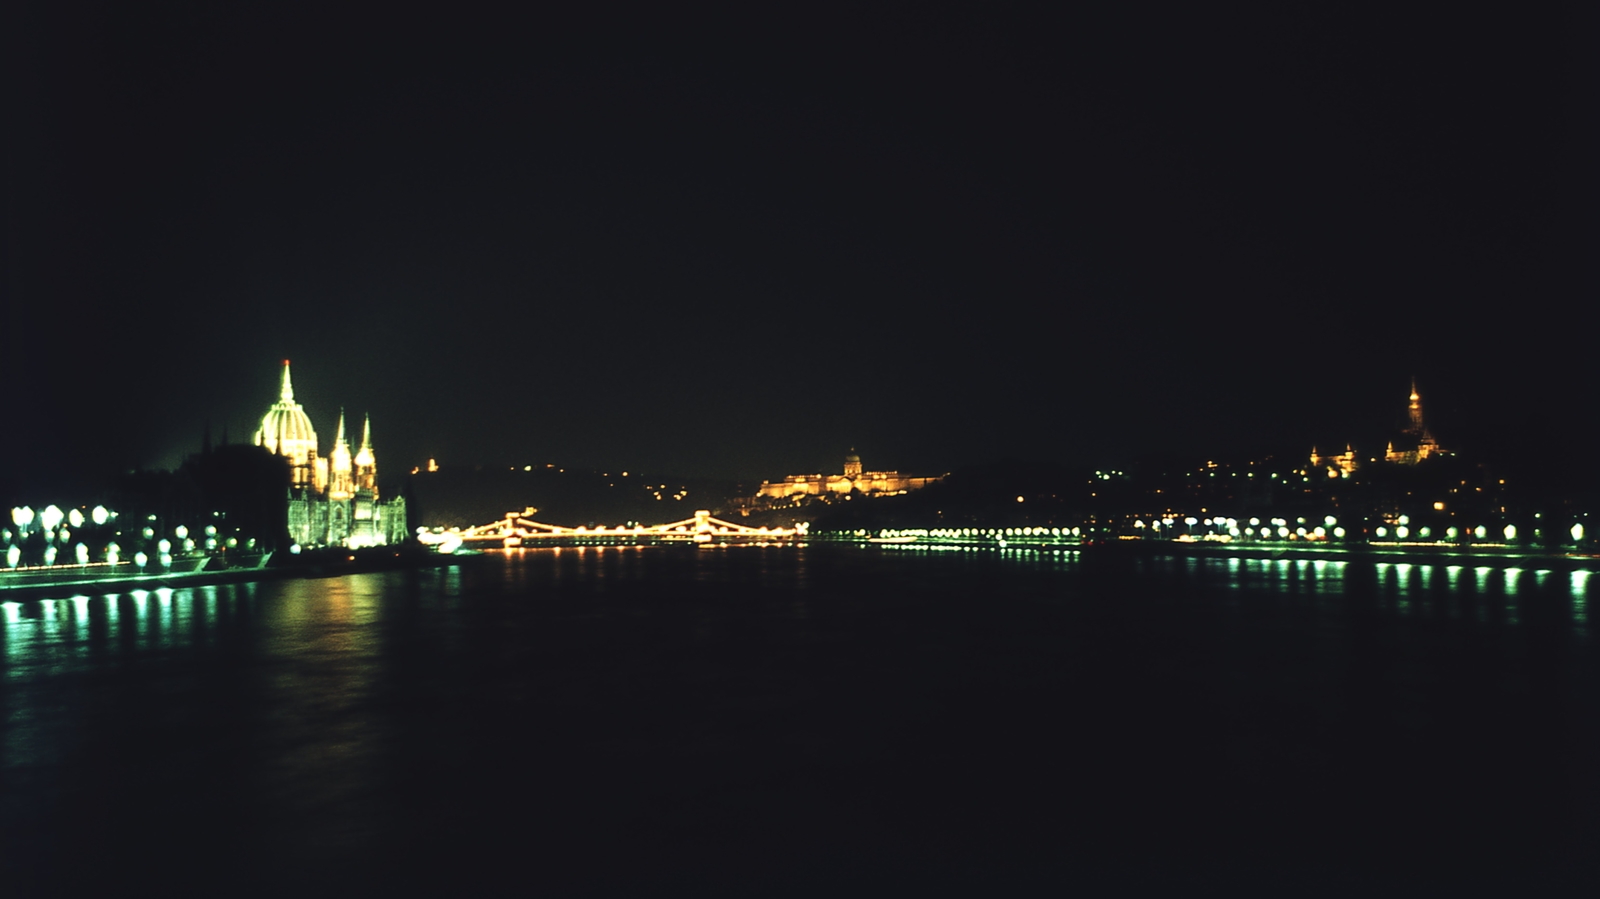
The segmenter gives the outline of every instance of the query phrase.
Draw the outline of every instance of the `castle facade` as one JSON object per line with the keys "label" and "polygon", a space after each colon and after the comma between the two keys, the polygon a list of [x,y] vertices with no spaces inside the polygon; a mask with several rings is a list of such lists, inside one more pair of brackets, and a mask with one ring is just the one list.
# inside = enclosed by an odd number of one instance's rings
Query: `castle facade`
{"label": "castle facade", "polygon": [[804,495],[847,494],[854,490],[867,495],[890,495],[906,493],[939,481],[944,476],[909,476],[895,471],[873,472],[864,471],[859,456],[853,451],[845,457],[843,473],[830,475],[816,474],[790,475],[780,482],[764,481],[757,492],[757,496],[775,499]]}

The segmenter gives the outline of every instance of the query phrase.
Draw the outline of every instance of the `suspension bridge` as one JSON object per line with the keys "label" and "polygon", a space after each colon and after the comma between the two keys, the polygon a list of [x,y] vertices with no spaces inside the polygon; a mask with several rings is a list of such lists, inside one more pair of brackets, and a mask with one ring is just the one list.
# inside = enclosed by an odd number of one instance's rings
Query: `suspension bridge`
{"label": "suspension bridge", "polygon": [[504,518],[489,523],[456,530],[420,534],[419,538],[426,543],[442,544],[458,541],[462,544],[486,545],[496,543],[507,548],[558,541],[571,542],[635,542],[742,543],[792,540],[805,536],[807,526],[803,522],[792,528],[751,527],[712,517],[708,510],[697,510],[693,517],[658,525],[581,526],[571,527],[547,524],[532,519],[537,509],[530,507],[520,512],[509,512]]}

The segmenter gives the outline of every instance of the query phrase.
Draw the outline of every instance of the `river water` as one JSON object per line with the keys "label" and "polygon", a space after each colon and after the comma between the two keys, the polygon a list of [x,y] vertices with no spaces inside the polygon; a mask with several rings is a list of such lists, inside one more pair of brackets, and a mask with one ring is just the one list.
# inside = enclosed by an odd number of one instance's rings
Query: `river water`
{"label": "river water", "polygon": [[400,889],[412,894],[703,895],[1019,894],[1073,887],[1344,895],[1459,888],[1576,893],[1594,887],[1600,817],[1600,658],[1586,608],[1600,582],[1585,571],[1166,557],[1103,561],[1054,552],[814,546],[540,549],[488,555],[458,567],[0,604],[0,893],[315,894]]}

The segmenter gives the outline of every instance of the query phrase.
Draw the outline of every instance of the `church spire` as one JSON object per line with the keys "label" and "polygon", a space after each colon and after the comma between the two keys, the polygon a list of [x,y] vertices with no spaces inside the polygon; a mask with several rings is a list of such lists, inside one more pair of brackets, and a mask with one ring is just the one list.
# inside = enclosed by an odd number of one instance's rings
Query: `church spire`
{"label": "church spire", "polygon": [[1409,411],[1410,425],[1408,430],[1419,435],[1424,432],[1424,428],[1420,403],[1420,397],[1417,391],[1414,376],[1411,383],[1411,391],[1409,397]]}
{"label": "church spire", "polygon": [[345,432],[345,419],[343,406],[341,407],[334,444],[337,447],[346,443]]}
{"label": "church spire", "polygon": [[281,383],[280,398],[283,402],[293,402],[293,393],[290,372],[290,361],[285,359],[283,363],[282,379]]}
{"label": "church spire", "polygon": [[370,439],[370,413],[365,418],[361,446],[354,459],[356,471],[355,482],[357,490],[367,492],[375,499],[377,494],[376,465]]}

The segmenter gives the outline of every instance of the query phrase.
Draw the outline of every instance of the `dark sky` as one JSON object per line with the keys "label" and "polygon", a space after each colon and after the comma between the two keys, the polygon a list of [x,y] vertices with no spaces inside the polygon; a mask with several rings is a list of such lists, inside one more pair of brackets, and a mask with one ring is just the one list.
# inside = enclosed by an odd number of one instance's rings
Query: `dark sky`
{"label": "dark sky", "polygon": [[359,15],[275,4],[106,4],[73,9],[24,6],[4,42],[7,68],[3,462],[18,478],[174,464],[199,443],[203,423],[245,439],[275,394],[279,359],[293,359],[297,394],[328,444],[339,408],[372,414],[380,467],[523,461],[744,478],[833,469],[853,444],[871,467],[934,471],[1005,456],[1114,462],[1154,450],[1208,454],[1351,439],[1397,421],[1413,374],[1446,443],[1508,447],[1571,439],[1593,418],[1597,164],[1595,18],[1586,12],[1461,5],[1420,13],[1322,3],[1253,14],[1159,8],[1008,14],[914,3],[873,18],[794,5],[772,12],[639,19],[617,8],[583,20],[392,6]]}

